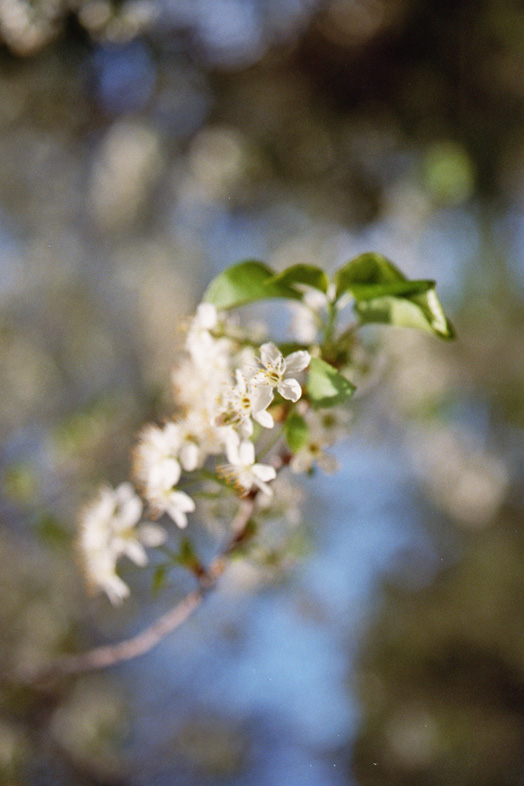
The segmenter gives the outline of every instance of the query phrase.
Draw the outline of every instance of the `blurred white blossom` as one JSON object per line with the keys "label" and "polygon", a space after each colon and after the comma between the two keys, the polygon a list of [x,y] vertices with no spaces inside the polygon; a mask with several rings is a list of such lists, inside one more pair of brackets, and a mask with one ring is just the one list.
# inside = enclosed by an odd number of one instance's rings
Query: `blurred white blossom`
{"label": "blurred white blossom", "polygon": [[103,486],[94,500],[84,508],[80,516],[78,544],[88,583],[94,590],[104,590],[113,604],[118,604],[129,595],[129,588],[116,573],[117,560],[122,556],[126,556],[140,566],[147,564],[148,558],[144,547],[161,545],[167,537],[165,530],[158,525],[150,522],[138,526],[142,513],[142,504],[130,483],[122,483],[115,490],[109,486]]}

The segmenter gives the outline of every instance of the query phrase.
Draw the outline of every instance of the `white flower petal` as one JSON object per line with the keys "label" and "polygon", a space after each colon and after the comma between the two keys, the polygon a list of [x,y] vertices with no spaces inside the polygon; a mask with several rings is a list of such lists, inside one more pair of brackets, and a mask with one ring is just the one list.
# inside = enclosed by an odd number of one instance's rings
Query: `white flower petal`
{"label": "white flower petal", "polygon": [[259,382],[258,385],[255,377],[251,386],[251,404],[253,413],[257,413],[263,410],[266,410],[273,400],[274,396],[271,386],[270,386],[263,382]]}
{"label": "white flower petal", "polygon": [[182,491],[175,491],[170,494],[170,501],[177,505],[179,508],[185,512],[193,512],[196,506],[194,500],[186,493]]}
{"label": "white flower petal", "polygon": [[290,468],[292,472],[296,473],[300,473],[308,471],[312,467],[313,463],[311,455],[305,450],[301,450],[295,454],[292,458],[290,462]]}
{"label": "white flower petal", "polygon": [[177,423],[169,422],[164,425],[162,432],[163,436],[164,449],[169,456],[177,453],[179,449],[181,441],[181,428]]}
{"label": "white flower petal", "polygon": [[301,350],[293,353],[286,357],[286,373],[295,374],[307,368],[311,360],[311,356],[309,352]]}
{"label": "white flower petal", "polygon": [[149,474],[148,484],[155,488],[169,489],[176,485],[180,478],[181,472],[180,465],[176,459],[165,459],[152,467]]}
{"label": "white flower petal", "polygon": [[254,480],[255,485],[265,494],[270,497],[273,496],[273,490],[263,482],[255,477]]}
{"label": "white flower petal", "polygon": [[217,320],[217,311],[215,306],[210,303],[202,303],[197,307],[196,314],[196,319],[200,328],[207,330],[211,330],[216,326]]}
{"label": "white flower petal", "polygon": [[260,349],[261,360],[264,366],[276,366],[280,359],[282,359],[282,354],[273,342],[269,342],[262,345]]}
{"label": "white flower petal", "polygon": [[252,474],[250,470],[245,469],[236,472],[236,481],[238,485],[245,491],[249,491],[253,485],[254,479]]}
{"label": "white flower petal", "polygon": [[245,377],[239,369],[236,369],[235,373],[236,383],[238,390],[240,394],[244,394],[247,390],[247,385]]}
{"label": "white flower petal", "polygon": [[265,411],[261,411],[253,415],[254,420],[256,420],[259,424],[265,428],[274,428],[274,420],[272,416],[269,412]]}
{"label": "white flower petal", "polygon": [[148,562],[147,554],[142,544],[135,540],[127,540],[122,548],[122,553],[124,554],[136,564],[140,566],[145,566]]}
{"label": "white flower petal", "polygon": [[183,529],[187,527],[188,522],[186,514],[177,507],[172,505],[168,504],[166,510],[168,514],[179,528]]}
{"label": "white flower petal", "polygon": [[245,466],[249,466],[254,464],[255,458],[255,448],[253,443],[248,440],[244,440],[240,445],[238,453],[239,453],[239,459],[238,464]]}
{"label": "white flower petal", "polygon": [[106,578],[102,586],[102,588],[106,593],[110,601],[114,605],[121,605],[124,599],[130,595],[130,589],[115,573]]}
{"label": "white flower petal", "polygon": [[[239,426],[239,432],[244,438],[248,438],[252,436],[253,432],[253,422],[248,418],[242,421]],[[254,416],[258,421],[258,415]],[[264,415],[269,413],[259,413]]]}
{"label": "white flower petal", "polygon": [[252,468],[252,473],[258,478],[262,481],[267,482],[276,479],[276,472],[275,468],[269,465],[263,464],[254,464]]}
{"label": "white flower petal", "polygon": [[187,443],[180,449],[180,459],[182,466],[187,473],[195,470],[199,464],[200,452],[198,446],[194,443]]}
{"label": "white flower petal", "polygon": [[226,456],[230,464],[235,465],[240,464],[239,447],[239,441],[237,441],[230,439],[226,444],[225,448]]}
{"label": "white flower petal", "polygon": [[140,519],[143,507],[142,502],[135,494],[115,513],[114,523],[116,531],[119,531],[129,529],[135,526]]}
{"label": "white flower petal", "polygon": [[114,494],[119,505],[123,505],[127,503],[131,498],[135,497],[135,493],[133,485],[129,482],[124,482],[118,485],[114,491]]}
{"label": "white flower petal", "polygon": [[300,384],[294,379],[285,379],[279,384],[277,388],[282,397],[293,402],[295,402],[299,400],[302,394],[302,390]]}
{"label": "white flower petal", "polygon": [[138,527],[138,536],[141,542],[147,547],[154,548],[159,546],[166,542],[168,535],[165,528],[153,522],[145,522]]}

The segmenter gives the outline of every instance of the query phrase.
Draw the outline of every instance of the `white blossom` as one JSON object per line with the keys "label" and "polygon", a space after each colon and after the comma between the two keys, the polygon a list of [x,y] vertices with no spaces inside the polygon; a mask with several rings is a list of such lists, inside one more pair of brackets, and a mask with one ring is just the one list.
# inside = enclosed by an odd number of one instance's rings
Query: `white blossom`
{"label": "white blossom", "polygon": [[151,423],[139,433],[139,441],[134,451],[134,459],[133,470],[136,481],[141,487],[146,497],[148,496],[148,489],[150,485],[165,484],[175,486],[181,476],[181,468],[178,459],[178,453],[180,445],[180,437],[178,429],[172,421],[161,427]]}
{"label": "white blossom", "polygon": [[202,466],[208,454],[220,452],[223,443],[221,436],[209,421],[209,415],[205,410],[200,408],[197,399],[195,409],[188,411],[186,415],[174,422],[174,429],[177,435],[178,445],[178,459],[183,469],[187,472],[191,472]]}
{"label": "white blossom", "polygon": [[299,473],[309,471],[316,465],[326,473],[331,474],[337,471],[338,465],[337,459],[325,452],[325,448],[330,447],[334,441],[321,434],[317,434],[311,433],[306,444],[295,453],[290,462],[290,467],[293,472]]}
{"label": "white blossom", "polygon": [[218,314],[215,307],[209,303],[201,303],[198,307],[195,315],[191,321],[186,340],[185,347],[193,364],[208,378],[216,373],[221,374],[230,372],[232,343],[229,339],[222,337],[218,338],[214,336],[212,332],[218,325]]}
{"label": "white blossom", "polygon": [[305,285],[298,285],[303,292],[302,302],[294,301],[289,304],[293,310],[292,333],[299,342],[307,344],[312,344],[316,342],[318,332],[324,324],[329,311],[334,304],[337,311],[342,310],[350,302],[351,298],[350,294],[345,294],[337,300],[335,283],[331,282],[326,293],[315,288]]}
{"label": "white blossom", "polygon": [[186,527],[188,522],[186,513],[195,511],[195,502],[188,494],[173,487],[168,483],[159,483],[148,488],[148,500],[155,516],[159,516],[165,513],[168,514],[178,527],[182,529]]}
{"label": "white blossom", "polygon": [[237,369],[235,373],[236,385],[226,388],[223,392],[214,421],[215,426],[232,426],[237,429],[242,436],[249,437],[253,432],[252,418],[265,428],[273,428],[274,420],[270,413],[266,411],[273,398],[271,389],[262,385],[257,385],[251,380],[247,380],[243,373]]}
{"label": "white blossom", "polygon": [[285,358],[273,342],[267,342],[260,347],[260,361],[263,368],[254,375],[253,386],[267,386],[271,392],[271,399],[273,395],[272,391],[276,388],[282,397],[293,402],[298,401],[303,393],[300,385],[293,375],[303,371],[309,364],[311,357],[308,351],[296,351]]}
{"label": "white blossom", "polygon": [[248,440],[239,441],[232,439],[227,443],[226,452],[229,463],[218,468],[219,474],[236,487],[241,494],[246,495],[254,486],[270,497],[273,492],[267,483],[276,478],[276,470],[272,466],[255,462],[255,448],[253,443]]}
{"label": "white blossom", "polygon": [[116,573],[116,563],[121,556],[126,556],[140,566],[147,564],[148,560],[144,546],[157,546],[165,541],[167,534],[163,528],[156,524],[150,523],[138,524],[142,514],[142,504],[130,483],[122,483],[115,489],[105,485],[100,489],[97,496],[83,511],[80,517],[78,542],[88,582],[92,588],[104,590],[113,604],[120,604],[129,594],[129,588]]}

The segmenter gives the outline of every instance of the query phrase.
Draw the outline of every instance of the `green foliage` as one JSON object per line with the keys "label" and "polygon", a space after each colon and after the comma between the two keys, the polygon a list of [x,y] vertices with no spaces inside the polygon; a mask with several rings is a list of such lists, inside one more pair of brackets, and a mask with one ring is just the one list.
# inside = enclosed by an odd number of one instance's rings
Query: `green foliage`
{"label": "green foliage", "polygon": [[400,327],[412,327],[427,331],[445,339],[453,339],[455,335],[454,329],[444,313],[434,290],[430,289],[425,293],[408,297],[391,297],[386,296],[355,303],[355,309],[362,323],[382,323]]}
{"label": "green foliage", "polygon": [[61,522],[53,515],[45,513],[38,519],[36,527],[38,536],[49,546],[60,548],[70,546],[72,538],[71,533],[66,530]]}
{"label": "green foliage", "polygon": [[335,278],[337,297],[349,292],[355,296],[359,286],[384,285],[406,280],[404,275],[385,257],[376,253],[368,252],[357,256],[336,272]]}
{"label": "green foliage", "polygon": [[[380,323],[403,327],[413,327],[424,330],[446,339],[454,338],[454,330],[446,316],[436,294],[434,280],[408,280],[392,262],[380,254],[369,252],[358,256],[338,270],[335,276],[337,300],[345,294],[351,294],[355,300],[355,311],[361,323]],[[326,293],[328,288],[328,277],[320,267],[307,264],[294,265],[277,274],[265,263],[255,260],[249,260],[227,267],[209,284],[203,300],[215,305],[221,311],[266,299],[277,298],[300,300],[304,294],[295,287],[305,285]]]}
{"label": "green foliage", "polygon": [[181,541],[180,548],[175,558],[176,563],[186,568],[193,569],[199,562],[199,561],[191,542],[188,538],[184,537]]}
{"label": "green foliage", "polygon": [[327,275],[321,268],[307,264],[298,264],[290,267],[273,277],[272,283],[283,284],[293,287],[298,284],[310,286],[323,292],[327,292],[329,281]]}
{"label": "green foliage", "polygon": [[165,588],[167,584],[168,572],[167,566],[163,565],[159,565],[155,570],[153,574],[152,583],[152,589],[155,594],[159,593]]}
{"label": "green foliage", "polygon": [[[356,257],[336,272],[335,279],[337,299],[348,293],[355,298],[354,309],[361,323],[380,323],[403,327],[412,327],[424,330],[445,339],[455,338],[454,329],[445,314],[436,294],[434,280],[408,280],[394,264],[381,254],[367,252]],[[277,274],[265,263],[255,260],[248,260],[226,268],[209,285],[204,296],[204,301],[212,303],[220,310],[225,310],[261,300],[275,298],[300,300],[303,295],[295,286],[305,285],[327,293],[328,277],[321,268],[307,264],[294,265]]]}
{"label": "green foliage", "polygon": [[390,261],[381,255],[369,252],[358,256],[338,271],[335,277],[338,298],[346,293],[352,294],[355,299],[355,310],[362,323],[381,323],[401,327],[412,327],[424,330],[446,339],[454,338],[454,329],[445,314],[436,294],[434,281],[426,280],[409,281]]}
{"label": "green foliage", "polygon": [[289,447],[292,452],[296,452],[302,448],[307,442],[309,435],[309,430],[306,422],[304,418],[296,412],[292,412],[285,421],[284,426],[284,432],[285,438]]}
{"label": "green foliage", "polygon": [[348,400],[353,394],[355,390],[355,386],[332,366],[328,363],[318,358],[312,358],[310,364],[307,382],[307,394],[313,406],[318,408],[329,407],[340,404]]}
{"label": "green foliage", "polygon": [[264,263],[254,260],[248,260],[229,267],[220,273],[209,285],[202,300],[214,304],[218,310],[226,310],[260,300],[274,298],[281,298],[300,299],[302,295],[290,287],[287,283],[276,280],[275,273]]}

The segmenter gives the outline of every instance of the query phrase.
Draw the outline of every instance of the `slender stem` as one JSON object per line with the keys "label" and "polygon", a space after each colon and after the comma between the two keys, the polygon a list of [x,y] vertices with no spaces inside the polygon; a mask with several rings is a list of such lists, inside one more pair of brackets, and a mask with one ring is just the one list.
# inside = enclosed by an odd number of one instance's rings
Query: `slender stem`
{"label": "slender stem", "polygon": [[270,440],[267,445],[263,447],[257,456],[257,460],[259,461],[265,457],[275,446],[282,437],[283,435],[283,427],[279,428],[275,436],[275,437]]}
{"label": "slender stem", "polygon": [[198,577],[199,585],[197,589],[187,594],[172,608],[136,635],[115,644],[103,645],[82,653],[63,656],[49,666],[35,671],[21,672],[16,675],[16,682],[30,684],[45,684],[64,676],[97,670],[115,665],[147,653],[160,643],[163,639],[183,624],[200,605],[209,591],[213,588],[227,566],[227,559],[236,548],[250,537],[249,524],[252,516],[256,494],[256,490],[242,500],[237,515],[232,524],[234,534],[212,561],[207,569],[202,569]]}
{"label": "slender stem", "polygon": [[330,344],[332,337],[335,325],[337,315],[337,311],[336,304],[329,302],[328,305],[328,313],[327,318],[325,323],[323,340],[322,347],[326,348]]}

